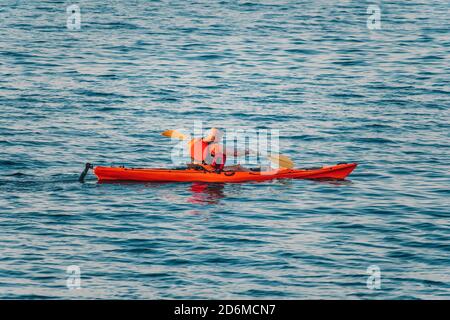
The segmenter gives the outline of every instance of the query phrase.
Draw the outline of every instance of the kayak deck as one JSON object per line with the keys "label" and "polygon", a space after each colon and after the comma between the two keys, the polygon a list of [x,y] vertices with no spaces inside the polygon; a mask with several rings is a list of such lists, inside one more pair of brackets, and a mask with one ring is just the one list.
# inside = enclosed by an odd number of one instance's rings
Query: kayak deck
{"label": "kayak deck", "polygon": [[339,164],[332,166],[325,166],[321,168],[307,169],[284,169],[260,172],[227,172],[215,173],[192,169],[179,170],[175,169],[159,169],[113,167],[95,166],[94,173],[97,177],[99,181],[129,181],[152,182],[199,182],[226,183],[252,181],[264,181],[276,179],[345,179],[356,167],[357,163],[351,163],[347,164]]}

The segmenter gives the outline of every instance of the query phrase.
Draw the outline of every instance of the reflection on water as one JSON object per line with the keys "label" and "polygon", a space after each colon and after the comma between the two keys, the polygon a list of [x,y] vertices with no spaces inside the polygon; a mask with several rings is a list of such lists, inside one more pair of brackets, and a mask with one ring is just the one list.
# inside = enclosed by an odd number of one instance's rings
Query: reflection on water
{"label": "reflection on water", "polygon": [[313,182],[320,184],[325,184],[338,186],[347,185],[351,185],[353,182],[351,180],[343,179],[316,179],[311,181],[315,181]]}
{"label": "reflection on water", "polygon": [[[170,187],[172,192],[166,194],[166,200],[171,194],[174,195],[182,193],[184,191],[177,189],[181,187],[183,189],[186,187],[190,194],[187,199],[187,203],[200,204],[219,204],[220,200],[225,197],[224,189],[226,184],[220,183],[216,183],[194,182],[190,184],[167,182],[145,182],[145,183],[133,181],[98,181],[97,184],[112,185],[137,186],[141,186],[148,188]],[[176,196],[174,197],[170,197],[172,201],[176,202]]]}
{"label": "reflection on water", "polygon": [[224,190],[224,184],[218,183],[212,183],[194,182],[190,187],[192,194],[188,199],[188,202],[192,203],[201,204],[218,204],[221,199],[225,197]]}
{"label": "reflection on water", "polygon": [[[141,186],[145,188],[156,188],[161,190],[164,194],[164,198],[169,201],[176,202],[183,198],[182,202],[185,202],[193,204],[212,205],[220,204],[220,200],[226,198],[225,189],[225,183],[214,183],[200,182],[184,183],[162,182],[145,182],[145,183],[133,181],[99,181],[98,184],[120,185],[129,186]],[[290,179],[277,179],[270,182],[249,182],[241,184],[228,184],[229,188],[227,193],[229,197],[241,192],[241,188],[247,185],[259,184],[262,193],[270,193],[279,194],[280,192],[285,193],[289,189],[295,188],[294,180]],[[353,184],[350,180],[321,179],[309,180],[318,184],[323,184],[333,186],[340,186]],[[188,190],[188,195],[186,198],[182,195]],[[166,188],[172,190],[169,192],[164,192]]]}

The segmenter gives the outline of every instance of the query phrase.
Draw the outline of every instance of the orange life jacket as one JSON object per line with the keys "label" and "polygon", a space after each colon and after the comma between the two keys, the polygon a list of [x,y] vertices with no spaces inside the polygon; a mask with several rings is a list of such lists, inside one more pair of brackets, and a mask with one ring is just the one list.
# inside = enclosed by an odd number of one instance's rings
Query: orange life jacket
{"label": "orange life jacket", "polygon": [[204,141],[200,138],[201,139],[192,139],[189,143],[190,153],[191,159],[200,162],[204,162],[206,158],[208,150],[209,143]]}
{"label": "orange life jacket", "polygon": [[215,154],[214,150],[210,151],[210,143],[204,141],[200,138],[198,139],[194,139],[189,142],[190,155],[192,160],[200,162],[204,164],[209,164],[215,168],[215,169],[222,170],[225,165],[226,157],[225,153]]}

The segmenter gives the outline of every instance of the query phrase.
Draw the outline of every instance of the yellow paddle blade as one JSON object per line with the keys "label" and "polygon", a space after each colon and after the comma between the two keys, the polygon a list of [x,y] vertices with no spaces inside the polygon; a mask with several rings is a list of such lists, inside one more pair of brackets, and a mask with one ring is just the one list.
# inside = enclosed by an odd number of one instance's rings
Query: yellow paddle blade
{"label": "yellow paddle blade", "polygon": [[281,168],[286,168],[290,169],[294,168],[294,162],[288,157],[284,155],[278,154],[277,155],[273,155],[269,156],[269,160],[274,163],[278,165]]}
{"label": "yellow paddle blade", "polygon": [[176,139],[184,140],[188,137],[186,135],[179,132],[175,130],[167,130],[163,132],[162,131],[162,135],[168,137]]}

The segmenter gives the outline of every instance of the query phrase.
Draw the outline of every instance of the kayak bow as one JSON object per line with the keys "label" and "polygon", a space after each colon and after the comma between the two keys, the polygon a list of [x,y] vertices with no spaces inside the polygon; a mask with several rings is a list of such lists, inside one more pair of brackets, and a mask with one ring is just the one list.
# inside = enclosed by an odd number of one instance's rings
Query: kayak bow
{"label": "kayak bow", "polygon": [[229,172],[225,171],[220,173],[210,172],[193,169],[181,169],[133,168],[115,167],[95,166],[94,172],[99,181],[128,181],[151,182],[198,182],[227,183],[251,181],[264,181],[276,179],[344,179],[357,167],[356,163],[340,164],[332,166],[325,166],[320,168],[304,169],[284,169],[260,172]]}

